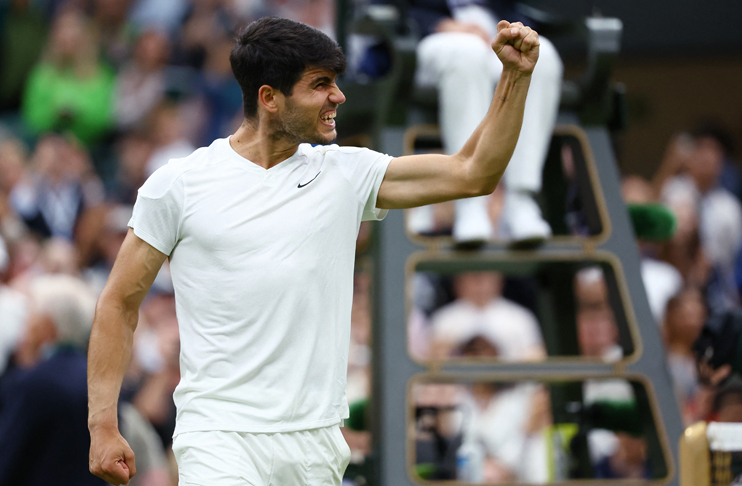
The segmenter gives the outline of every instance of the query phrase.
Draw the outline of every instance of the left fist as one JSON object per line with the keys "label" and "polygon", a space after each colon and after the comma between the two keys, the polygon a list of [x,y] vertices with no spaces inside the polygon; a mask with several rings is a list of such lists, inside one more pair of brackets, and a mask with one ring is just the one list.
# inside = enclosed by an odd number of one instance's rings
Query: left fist
{"label": "left fist", "polygon": [[519,22],[511,23],[502,19],[497,26],[497,35],[490,45],[503,64],[504,68],[519,71],[525,74],[531,74],[537,61],[539,53],[539,38],[537,32]]}

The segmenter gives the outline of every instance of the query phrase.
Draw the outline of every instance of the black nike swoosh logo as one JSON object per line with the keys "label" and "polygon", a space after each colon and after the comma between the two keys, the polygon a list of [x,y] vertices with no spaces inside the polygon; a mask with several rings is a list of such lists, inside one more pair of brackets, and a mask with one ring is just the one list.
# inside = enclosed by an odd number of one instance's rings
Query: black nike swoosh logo
{"label": "black nike swoosh logo", "polygon": [[306,183],[304,184],[298,184],[298,188],[302,188],[304,187],[316,179],[321,172],[321,171],[316,174],[315,177]]}

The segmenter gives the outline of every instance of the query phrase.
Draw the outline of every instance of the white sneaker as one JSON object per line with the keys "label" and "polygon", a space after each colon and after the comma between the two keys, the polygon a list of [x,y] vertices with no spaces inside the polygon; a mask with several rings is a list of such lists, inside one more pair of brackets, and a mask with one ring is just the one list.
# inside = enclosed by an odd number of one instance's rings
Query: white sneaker
{"label": "white sneaker", "polygon": [[494,230],[489,215],[487,207],[488,203],[488,196],[477,197],[457,200],[456,205],[455,218],[453,228],[453,237],[456,243],[463,245],[474,244],[482,244],[492,239],[494,235]]}
{"label": "white sneaker", "polygon": [[506,190],[505,199],[500,227],[502,237],[511,241],[513,245],[526,244],[536,244],[541,243],[552,235],[551,227],[543,218],[540,208],[529,192],[512,190]]}

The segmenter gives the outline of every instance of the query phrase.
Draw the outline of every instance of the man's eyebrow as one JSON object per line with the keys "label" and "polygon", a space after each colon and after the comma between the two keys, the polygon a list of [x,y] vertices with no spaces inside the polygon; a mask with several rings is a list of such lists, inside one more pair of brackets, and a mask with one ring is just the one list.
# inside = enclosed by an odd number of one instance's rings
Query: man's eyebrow
{"label": "man's eyebrow", "polygon": [[330,77],[326,76],[321,76],[319,77],[314,79],[310,84],[314,85],[320,82],[333,83],[333,81]]}

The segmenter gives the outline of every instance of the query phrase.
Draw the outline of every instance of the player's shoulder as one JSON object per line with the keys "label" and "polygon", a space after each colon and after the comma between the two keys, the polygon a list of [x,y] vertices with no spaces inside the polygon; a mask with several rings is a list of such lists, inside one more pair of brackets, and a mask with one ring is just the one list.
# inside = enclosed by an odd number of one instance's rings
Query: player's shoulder
{"label": "player's shoulder", "polygon": [[217,139],[211,145],[197,149],[187,156],[179,158],[170,159],[168,163],[159,168],[152,173],[141,188],[139,192],[147,197],[156,198],[161,197],[170,190],[177,181],[181,180],[182,176],[191,171],[207,167],[216,163],[223,159],[221,146],[227,139]]}
{"label": "player's shoulder", "polygon": [[342,162],[358,160],[367,157],[375,158],[383,155],[365,147],[347,146],[340,146],[336,144],[326,145],[321,145],[301,144],[300,149],[304,155],[311,158],[317,156]]}

